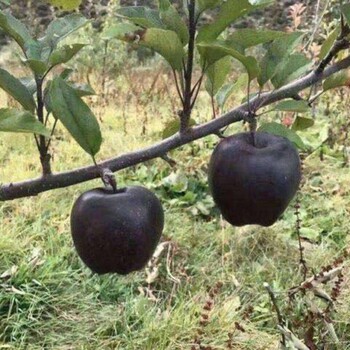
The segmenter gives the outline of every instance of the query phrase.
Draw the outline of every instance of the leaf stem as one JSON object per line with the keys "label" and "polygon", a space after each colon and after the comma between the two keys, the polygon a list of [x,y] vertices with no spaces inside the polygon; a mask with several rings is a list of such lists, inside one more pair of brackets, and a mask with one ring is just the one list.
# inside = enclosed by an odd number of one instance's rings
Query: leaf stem
{"label": "leaf stem", "polygon": [[46,153],[48,152],[52,138],[53,135],[58,121],[58,118],[56,118],[53,126],[51,132],[50,137],[47,143],[46,148]]}
{"label": "leaf stem", "polygon": [[176,89],[179,97],[183,106],[184,106],[184,102],[183,95],[180,90],[180,86],[178,81],[175,69],[172,69],[176,88]]}

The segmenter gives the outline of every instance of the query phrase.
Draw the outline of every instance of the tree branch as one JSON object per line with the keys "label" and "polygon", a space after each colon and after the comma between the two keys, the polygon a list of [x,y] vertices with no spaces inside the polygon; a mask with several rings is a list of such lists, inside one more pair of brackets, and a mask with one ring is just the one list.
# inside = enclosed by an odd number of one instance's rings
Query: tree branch
{"label": "tree branch", "polygon": [[[178,133],[164,140],[143,149],[125,154],[105,161],[98,165],[103,168],[109,168],[114,172],[155,158],[164,156],[168,151],[175,149],[181,146],[211,134],[217,134],[220,129],[228,125],[242,120],[246,117],[248,110],[247,102],[216,119],[192,128],[182,133]],[[49,190],[66,187],[94,179],[100,176],[99,170],[94,165],[85,167],[29,180],[13,183],[5,184],[0,187],[0,201],[4,201],[9,200],[36,195]],[[324,79],[337,72],[350,66],[350,56],[327,68],[321,73],[312,72],[301,78],[277,90],[262,94],[254,98],[250,102],[251,108],[266,106],[283,99],[294,96],[301,91]]]}

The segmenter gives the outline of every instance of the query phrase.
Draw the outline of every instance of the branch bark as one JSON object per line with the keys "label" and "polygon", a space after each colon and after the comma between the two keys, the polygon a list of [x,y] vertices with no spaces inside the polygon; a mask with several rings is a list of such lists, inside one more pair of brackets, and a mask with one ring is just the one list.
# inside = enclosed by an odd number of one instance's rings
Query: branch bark
{"label": "branch bark", "polygon": [[[167,152],[198,139],[202,138],[211,134],[217,134],[220,129],[228,125],[243,120],[247,115],[249,106],[245,103],[216,119],[189,129],[182,133],[178,133],[164,140],[143,149],[125,154],[99,163],[99,167],[111,169],[114,172],[155,158],[164,156]],[[33,196],[49,190],[66,187],[94,179],[100,177],[100,170],[93,165],[68,171],[37,178],[14,183],[3,184],[0,188],[0,201],[6,201],[24,197]],[[350,56],[331,66],[319,73],[314,71],[299,79],[277,90],[262,94],[256,97],[250,101],[250,108],[254,110],[286,98],[294,96],[303,90],[339,71],[344,69],[350,67]]]}

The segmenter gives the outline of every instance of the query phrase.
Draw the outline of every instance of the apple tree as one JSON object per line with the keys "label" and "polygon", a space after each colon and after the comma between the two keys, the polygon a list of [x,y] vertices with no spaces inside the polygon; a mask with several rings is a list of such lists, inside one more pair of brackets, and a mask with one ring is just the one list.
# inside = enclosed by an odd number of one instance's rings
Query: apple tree
{"label": "apple tree", "polygon": [[[152,49],[163,57],[172,73],[178,96],[179,109],[175,121],[168,124],[164,133],[167,137],[146,148],[100,161],[96,158],[102,143],[102,137],[97,119],[82,97],[94,93],[90,86],[72,81],[67,68],[58,74],[54,68],[67,62],[80,52],[84,44],[59,45],[64,38],[87,24],[87,20],[75,13],[53,20],[41,37],[34,37],[28,28],[6,10],[0,11],[0,28],[17,43],[22,52],[22,61],[32,72],[31,77],[17,78],[4,69],[0,68],[0,87],[20,104],[21,108],[0,108],[0,132],[32,132],[42,170],[39,177],[13,183],[2,183],[0,187],[0,201],[7,201],[73,185],[100,177],[106,185],[106,189],[96,189],[83,194],[75,204],[72,215],[72,233],[78,252],[86,264],[98,273],[115,272],[124,274],[143,267],[153,253],[163,228],[163,212],[159,200],[149,191],[141,187],[118,189],[113,173],[157,157],[165,158],[169,151],[209,135],[214,134],[223,139],[215,150],[210,167],[210,184],[214,198],[224,217],[234,225],[254,224],[269,225],[274,223],[296,193],[300,182],[301,166],[296,148],[305,152],[309,151],[296,131],[313,126],[313,118],[299,116],[304,112],[308,112],[325,91],[349,84],[350,5],[339,2],[335,28],[323,42],[319,54],[311,60],[305,51],[314,36],[302,31],[292,30],[288,32],[258,28],[229,29],[235,22],[250,13],[273,5],[274,0],[188,0],[184,9],[179,11],[169,0],[158,0],[156,9],[141,6],[123,7],[118,10],[114,23],[104,33],[106,39],[123,41]],[[50,149],[52,136],[58,123],[62,124],[81,148],[91,156],[92,164],[81,168],[56,173],[52,171]],[[246,84],[246,99],[218,117],[217,110],[223,109],[236,84],[226,83],[229,73],[243,67],[244,72],[235,83]],[[201,93],[209,94],[213,107],[213,115],[210,121],[198,125],[192,117],[192,111]],[[273,111],[285,111],[298,113],[290,127],[277,122],[264,122],[264,115]],[[85,253],[92,250],[84,239],[91,227],[103,233],[98,244],[102,251],[91,255]],[[250,131],[234,136],[225,135],[226,126],[242,121],[248,125]],[[315,277],[306,285],[306,268],[303,282],[294,293],[306,288],[318,287],[325,274]],[[79,6],[80,1],[51,0],[52,5],[71,10]],[[284,321],[279,320],[284,344],[289,341],[297,343]],[[125,218],[131,216],[130,212],[139,217],[143,227],[124,227]],[[105,242],[113,239],[109,232],[111,226],[124,246],[115,246]],[[204,15],[213,9],[215,14],[212,22],[203,24]],[[80,222],[81,212],[92,220],[87,223]],[[341,272],[338,268],[328,279],[335,278]],[[117,260],[104,258],[112,255],[116,252]],[[136,242],[127,238],[138,235]],[[116,212],[121,214],[110,220]],[[153,233],[148,237],[146,230]],[[1,0],[6,5],[9,1]]]}

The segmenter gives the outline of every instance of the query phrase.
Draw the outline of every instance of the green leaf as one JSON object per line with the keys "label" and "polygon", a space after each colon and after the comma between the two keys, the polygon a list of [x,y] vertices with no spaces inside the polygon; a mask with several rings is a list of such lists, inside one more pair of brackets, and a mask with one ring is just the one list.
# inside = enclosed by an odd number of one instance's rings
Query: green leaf
{"label": "green leaf", "polygon": [[51,54],[49,60],[49,64],[51,67],[59,64],[68,62],[72,57],[82,49],[85,45],[86,44],[74,44],[70,45],[64,45],[64,46],[57,49]]}
{"label": "green leaf", "polygon": [[[176,119],[177,120],[173,120],[167,123],[166,124],[164,129],[162,133],[162,139],[165,139],[177,133],[180,129],[180,120]],[[189,120],[189,125],[190,127],[196,125],[196,122],[192,119]]]}
{"label": "green leaf", "polygon": [[298,148],[302,150],[306,150],[306,147],[302,140],[293,130],[289,129],[283,125],[275,122],[268,122],[270,123],[265,123],[260,126],[258,130],[258,131],[270,133],[279,136],[284,137],[288,139]]}
{"label": "green leaf", "polygon": [[134,36],[136,35],[134,33],[140,30],[143,32],[143,30],[138,26],[132,23],[129,23],[125,22],[123,23],[119,23],[109,27],[103,32],[103,39],[109,40],[115,38],[122,40],[129,41],[127,37]]}
{"label": "green leaf", "polygon": [[[60,77],[65,80],[66,82],[71,88],[73,88],[79,97],[82,97],[96,94],[92,87],[88,84],[80,83],[75,83],[68,81],[67,82],[61,73]],[[48,113],[52,113],[52,109],[50,95],[49,91],[52,80],[51,80],[49,81],[48,81],[44,90],[44,101],[45,107]]]}
{"label": "green leaf", "polygon": [[292,130],[297,131],[305,130],[306,129],[314,125],[315,122],[314,119],[307,117],[301,116],[297,116],[292,126]]}
{"label": "green leaf", "polygon": [[147,29],[141,37],[139,44],[152,49],[164,57],[166,61],[170,64],[173,69],[177,70],[181,70],[182,66],[182,62],[184,55],[184,50],[181,42],[179,38],[175,32],[169,30],[165,30],[156,28],[150,28],[152,29]]}
{"label": "green leaf", "polygon": [[5,70],[0,68],[0,87],[4,90],[23,106],[27,111],[34,112],[36,105],[33,97],[31,93],[23,83],[18,79],[13,76]]}
{"label": "green leaf", "polygon": [[306,238],[312,241],[317,242],[320,238],[320,230],[312,229],[314,228],[305,227],[301,227],[300,229],[300,233],[301,237]]}
{"label": "green leaf", "polygon": [[31,95],[32,95],[36,92],[37,88],[36,83],[34,78],[30,77],[24,77],[19,79],[21,83],[25,86]]}
{"label": "green leaf", "polygon": [[164,25],[157,10],[153,10],[147,7],[137,6],[133,6],[129,7],[124,7],[117,10],[118,14],[136,24],[144,28],[164,28]]}
{"label": "green leaf", "polygon": [[230,83],[223,85],[218,91],[215,97],[216,97],[216,101],[220,109],[223,109],[229,97],[233,94],[234,88],[234,84]]}
{"label": "green leaf", "polygon": [[43,47],[42,46],[40,42],[34,39],[25,44],[25,50],[26,58],[28,59],[41,60]]}
{"label": "green leaf", "polygon": [[241,74],[235,83],[225,84],[227,85],[222,86],[216,95],[216,100],[220,108],[223,109],[226,102],[229,97],[235,92],[240,93],[242,89],[247,87],[248,85],[248,79],[249,79],[247,74]]}
{"label": "green leaf", "polygon": [[257,62],[255,58],[251,56],[245,56],[239,52],[234,48],[230,47],[226,42],[222,41],[217,41],[213,43],[201,43],[197,45],[202,61],[206,63],[204,64],[208,67],[227,55],[231,56],[239,61],[243,64],[247,71],[249,76],[249,80],[252,80],[258,76],[259,72],[259,67]]}
{"label": "green leaf", "polygon": [[50,132],[42,123],[37,120],[33,114],[27,111],[21,111],[14,109],[0,109],[0,131],[9,132],[14,132],[33,133],[43,135],[48,137],[50,136]]}
{"label": "green leaf", "polygon": [[73,88],[80,97],[92,95],[95,95],[96,93],[92,87],[88,84],[80,83],[75,83],[67,82],[67,84]]}
{"label": "green leaf", "polygon": [[284,62],[300,41],[304,33],[294,32],[281,38],[275,40],[268,46],[268,50],[260,63],[260,74],[258,77],[258,82],[261,87],[271,79],[275,74],[279,66],[285,64]]}
{"label": "green leaf", "polygon": [[29,68],[36,74],[34,75],[42,76],[46,73],[48,69],[48,65],[44,61],[32,59],[28,59],[30,60],[26,60],[25,63],[28,64]]}
{"label": "green leaf", "polygon": [[221,0],[198,0],[198,7],[197,12],[202,13],[202,12],[215,7],[220,3],[223,1]]}
{"label": "green leaf", "polygon": [[[41,38],[39,40],[43,48],[48,48],[43,50],[48,55],[55,49],[59,41],[60,41],[69,35],[83,26],[89,22],[82,15],[76,14],[71,14],[64,17],[56,19],[50,23],[45,32],[44,36]],[[42,57],[42,59],[46,59],[49,57]]]}
{"label": "green leaf", "polygon": [[178,12],[171,3],[167,0],[158,0],[159,6],[159,11],[160,17],[166,28],[173,31],[177,33],[183,45],[185,45],[188,43],[189,37],[188,29]]}
{"label": "green leaf", "polygon": [[237,29],[231,34],[227,38],[227,43],[233,43],[237,46],[242,48],[243,52],[246,48],[257,46],[257,45],[267,43],[276,39],[281,38],[288,36],[288,34],[284,32],[279,31],[267,30],[260,30],[254,29],[247,28],[243,29]]}
{"label": "green leaf", "polygon": [[10,5],[11,0],[0,0],[0,2],[6,5]]}
{"label": "green leaf", "polygon": [[73,10],[77,8],[78,8],[82,1],[83,0],[48,0],[49,4],[50,3],[54,6],[64,10]]}
{"label": "green leaf", "polygon": [[323,90],[326,91],[335,88],[343,86],[350,86],[350,74],[349,70],[342,70],[332,75],[326,79],[323,83]]}
{"label": "green leaf", "polygon": [[273,0],[250,1],[246,0],[225,0],[222,4],[217,15],[212,23],[204,25],[199,29],[197,38],[197,42],[210,42],[214,40],[232,23],[237,19],[245,15],[251,11],[265,6],[272,3]]}
{"label": "green leaf", "polygon": [[133,42],[152,49],[161,55],[171,66],[174,70],[181,70],[183,58],[185,53],[183,46],[178,36],[174,31],[155,28],[140,30],[140,29],[133,33],[127,31],[130,27],[124,25],[124,23],[120,26],[113,28],[113,34],[110,32],[111,35],[116,35],[120,39],[129,42]]}
{"label": "green leaf", "polygon": [[73,69],[69,68],[65,68],[60,74],[59,76],[63,79],[66,80],[74,71]]}
{"label": "green leaf", "polygon": [[187,190],[189,181],[188,180],[187,176],[183,173],[179,171],[175,172],[173,172],[162,180],[162,184],[173,192],[180,193],[184,192]]}
{"label": "green leaf", "polygon": [[271,80],[271,81],[275,88],[278,88],[290,82],[299,77],[307,71],[311,67],[312,63],[307,57],[300,53],[296,53],[290,55],[287,59],[282,62],[284,63],[279,65],[275,75]]}
{"label": "green leaf", "polygon": [[299,112],[299,113],[306,112],[310,110],[310,107],[307,101],[303,100],[284,100],[286,101],[279,102],[274,108],[274,110],[280,111]]}
{"label": "green leaf", "polygon": [[206,74],[207,78],[205,86],[207,91],[212,98],[218,91],[224,83],[231,69],[231,60],[230,56],[227,56],[217,61],[207,69]]}
{"label": "green leaf", "polygon": [[342,13],[344,16],[348,25],[350,25],[350,3],[346,3],[348,4],[344,4],[341,8]]}
{"label": "green leaf", "polygon": [[318,58],[321,60],[327,56],[327,55],[330,51],[340,32],[340,26],[337,26],[331,33],[323,43],[321,47],[320,52]]}
{"label": "green leaf", "polygon": [[0,27],[3,31],[17,42],[22,49],[24,52],[25,50],[25,44],[33,40],[28,30],[24,24],[8,13],[3,11],[0,11]]}
{"label": "green leaf", "polygon": [[99,125],[93,113],[73,88],[66,83],[63,79],[58,77],[53,80],[50,84],[49,91],[49,96],[50,104],[54,117],[60,120],[80,146],[88,153],[93,156],[99,151],[102,140],[102,138]]}
{"label": "green leaf", "polygon": [[50,86],[52,82],[52,80],[48,80],[43,92],[43,97],[44,105],[46,110],[48,114],[52,113],[52,107],[50,93]]}

